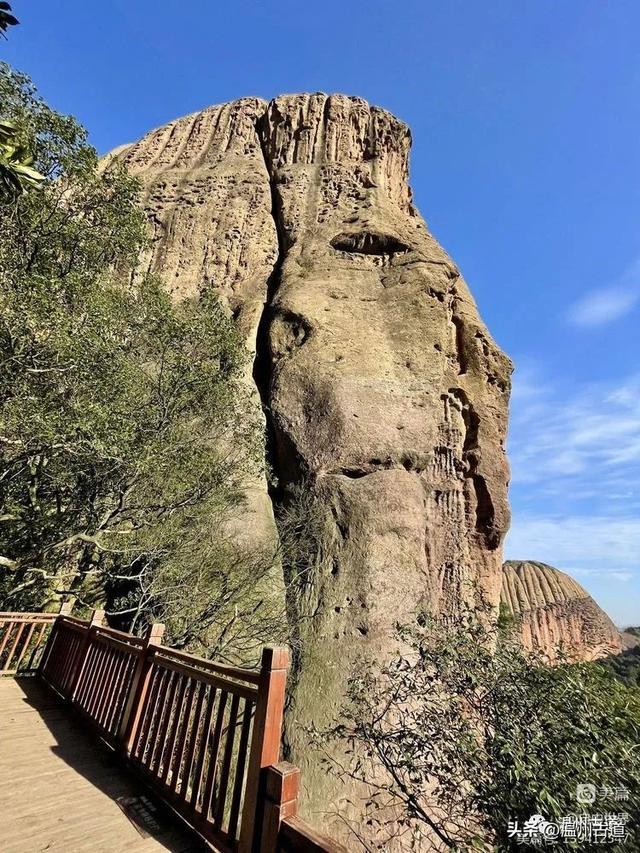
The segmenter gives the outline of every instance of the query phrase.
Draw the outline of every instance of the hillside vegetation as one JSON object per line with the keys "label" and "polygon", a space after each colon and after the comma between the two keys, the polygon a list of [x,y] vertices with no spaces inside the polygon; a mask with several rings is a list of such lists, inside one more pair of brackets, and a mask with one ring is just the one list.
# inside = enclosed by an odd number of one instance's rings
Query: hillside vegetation
{"label": "hillside vegetation", "polygon": [[20,128],[23,144],[34,152],[34,168],[46,179],[40,188],[14,194],[0,208],[0,566],[0,608],[14,610],[54,605],[61,596],[74,595],[82,606],[105,606],[112,623],[137,630],[150,618],[168,621],[171,640],[233,657],[251,655],[274,626],[261,598],[260,579],[268,574],[273,556],[242,549],[224,532],[227,521],[242,504],[242,485],[261,460],[261,434],[239,381],[247,356],[228,316],[212,296],[173,304],[159,282],[138,268],[146,237],[137,184],[115,160],[104,169],[75,119],[56,113],[38,97],[29,79],[0,65],[0,101],[4,116]]}

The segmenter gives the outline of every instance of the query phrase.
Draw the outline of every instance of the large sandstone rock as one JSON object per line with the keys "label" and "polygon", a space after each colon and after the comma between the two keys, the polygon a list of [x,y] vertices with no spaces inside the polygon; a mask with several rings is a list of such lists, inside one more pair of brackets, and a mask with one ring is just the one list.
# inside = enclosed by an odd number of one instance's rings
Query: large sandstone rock
{"label": "large sandstone rock", "polygon": [[482,596],[495,605],[499,594],[502,537],[508,525],[507,470],[504,451],[510,364],[491,340],[457,267],[433,239],[413,205],[407,182],[410,135],[407,127],[391,115],[359,99],[317,94],[281,97],[272,102],[259,127],[272,184],[281,251],[267,314],[265,342],[270,362],[264,396],[268,399],[275,446],[274,465],[286,490],[303,481],[327,510],[328,522],[313,574],[302,578],[304,596],[300,597],[301,666],[288,715],[287,736],[294,760],[300,762],[310,809],[353,816],[358,795],[327,773],[307,748],[306,727],[327,723],[339,710],[345,682],[362,654],[382,660],[396,647],[390,637],[395,621],[410,621],[419,608],[445,615]]}
{"label": "large sandstone rock", "polygon": [[[175,121],[117,153],[145,184],[145,201],[154,240],[148,262],[180,297],[214,287],[236,320],[255,359],[253,375],[267,418],[269,462],[274,474],[270,497],[277,514],[295,512],[296,503],[311,507],[316,530],[297,538],[311,544],[303,559],[285,560],[289,614],[299,636],[286,733],[289,756],[302,766],[306,813],[320,824],[334,811],[358,820],[357,799],[308,750],[306,727],[328,723],[340,709],[346,681],[362,655],[384,661],[396,647],[390,636],[394,622],[412,620],[420,609],[445,617],[480,601],[498,607],[501,577],[501,544],[509,522],[504,444],[511,365],[492,340],[457,267],[431,235],[412,202],[407,180],[410,132],[400,120],[358,98],[315,94],[278,97],[269,104],[248,98]],[[251,529],[269,529],[274,517],[264,481],[255,491]]]}
{"label": "large sandstone rock", "polygon": [[546,564],[532,561],[506,561],[503,567],[501,602],[516,618],[525,648],[540,652],[550,660],[556,660],[560,650],[571,660],[591,660],[620,652],[622,648],[621,636],[611,620],[577,581],[568,575]]}
{"label": "large sandstone rock", "polygon": [[[256,336],[267,293],[267,283],[278,258],[278,240],[271,211],[271,195],[268,175],[255,127],[268,104],[256,98],[246,98],[224,105],[211,107],[150,132],[140,142],[122,147],[113,152],[142,183],[144,207],[150,223],[151,245],[146,257],[147,271],[159,273],[176,299],[196,297],[206,290],[213,290],[233,317],[250,353],[255,354]],[[262,478],[247,489],[248,513],[243,513],[238,533],[256,545],[275,546],[277,538],[271,503],[267,495],[266,478]],[[261,414],[260,400],[249,370],[246,380],[253,397],[256,411]]]}

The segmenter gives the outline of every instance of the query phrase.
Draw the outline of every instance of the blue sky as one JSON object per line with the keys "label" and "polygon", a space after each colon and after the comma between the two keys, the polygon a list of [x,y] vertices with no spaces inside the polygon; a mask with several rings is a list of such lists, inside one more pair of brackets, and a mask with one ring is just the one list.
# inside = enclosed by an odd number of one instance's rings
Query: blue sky
{"label": "blue sky", "polygon": [[544,560],[575,575],[619,624],[640,624],[640,357],[640,120],[640,4],[635,0],[367,0],[230,2],[131,0],[12,0],[21,24],[0,47],[0,56],[33,77],[45,97],[59,109],[75,114],[87,127],[100,152],[140,137],[148,129],[204,106],[251,94],[267,97],[294,91],[337,91],[359,95],[398,114],[413,131],[412,180],[416,200],[431,229],[459,264],[494,336],[516,363],[509,447],[513,470],[511,493],[513,524],[506,546],[507,557]]}

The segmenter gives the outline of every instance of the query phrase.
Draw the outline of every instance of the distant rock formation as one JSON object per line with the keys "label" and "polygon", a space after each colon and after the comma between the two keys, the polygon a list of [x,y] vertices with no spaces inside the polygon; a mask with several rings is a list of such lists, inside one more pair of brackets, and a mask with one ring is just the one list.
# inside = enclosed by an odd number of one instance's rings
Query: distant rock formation
{"label": "distant rock formation", "polygon": [[621,636],[612,621],[576,580],[559,570],[540,562],[510,560],[503,564],[501,602],[519,623],[523,645],[528,649],[542,652],[550,661],[557,658],[560,647],[570,660],[591,660],[620,652],[622,648]]}
{"label": "distant rock formation", "polygon": [[640,645],[640,627],[631,627],[621,632],[621,638],[623,649],[627,650],[635,648]]}
{"label": "distant rock formation", "polygon": [[287,576],[289,613],[299,632],[299,650],[288,716],[287,740],[291,758],[302,765],[307,811],[319,823],[332,811],[359,820],[357,801],[307,747],[306,725],[328,723],[340,708],[347,680],[362,654],[384,662],[395,649],[391,627],[423,609],[445,616],[481,602],[497,607],[500,591],[503,538],[509,523],[505,440],[511,364],[492,339],[455,264],[433,238],[413,204],[407,181],[410,131],[399,119],[359,98],[316,93],[282,96],[268,103],[252,97],[209,108],[152,131],[138,143],[118,149],[117,155],[143,183],[152,238],[147,267],[161,274],[177,298],[214,290],[229,310],[255,358],[252,380],[266,417],[268,462],[275,481],[255,485],[245,527],[271,537],[276,516],[303,492],[323,521],[304,573]]}

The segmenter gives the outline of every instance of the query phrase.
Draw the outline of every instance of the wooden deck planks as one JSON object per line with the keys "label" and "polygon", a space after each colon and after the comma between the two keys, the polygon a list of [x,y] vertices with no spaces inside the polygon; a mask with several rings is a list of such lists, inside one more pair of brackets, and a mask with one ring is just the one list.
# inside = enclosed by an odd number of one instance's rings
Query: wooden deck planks
{"label": "wooden deck planks", "polygon": [[118,853],[151,853],[155,851],[172,851],[176,853],[194,853],[203,849],[197,839],[177,825],[160,805],[164,829],[159,834],[143,837],[115,800],[123,796],[148,796],[147,789],[117,763],[116,758],[97,742],[50,692],[33,678],[23,679],[1,678],[0,683],[0,801],[2,805],[2,853]]}

